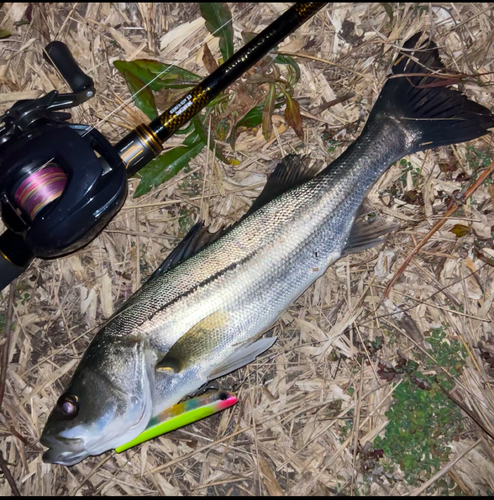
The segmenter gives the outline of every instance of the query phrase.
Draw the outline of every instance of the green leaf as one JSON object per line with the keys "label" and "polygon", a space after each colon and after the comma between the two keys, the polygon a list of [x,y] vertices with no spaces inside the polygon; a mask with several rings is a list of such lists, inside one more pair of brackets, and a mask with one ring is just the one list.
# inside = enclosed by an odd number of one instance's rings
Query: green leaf
{"label": "green leaf", "polygon": [[[229,139],[228,139],[232,149],[234,149],[236,137],[237,128],[242,126],[243,127],[252,128],[261,125],[262,121],[263,111],[264,105],[259,105],[254,107],[245,114],[236,124],[232,129]],[[275,109],[281,108],[282,103],[275,104]]]}
{"label": "green leaf", "polygon": [[163,63],[155,60],[145,59],[135,59],[133,62],[140,67],[146,69],[155,75],[160,74],[162,78],[167,79],[172,78],[178,78],[184,81],[197,81],[202,80],[200,76],[194,73],[175,65]]}
{"label": "green leaf", "polygon": [[122,73],[125,79],[134,101],[137,107],[147,115],[150,120],[154,120],[157,116],[157,111],[153,93],[149,87],[145,87],[145,83],[140,79],[128,71],[123,69]]}
{"label": "green leaf", "polygon": [[193,123],[189,123],[187,126],[180,129],[175,132],[175,134],[179,135],[183,135],[188,134],[194,130],[194,126]]}
{"label": "green leaf", "polygon": [[393,23],[393,9],[390,3],[381,3],[385,11],[390,19],[390,22]]}
{"label": "green leaf", "polygon": [[205,145],[199,138],[196,142],[189,146],[182,146],[176,147],[164,153],[140,170],[141,180],[139,185],[134,194],[134,198],[144,195],[152,189],[152,187],[156,187],[173,177],[185,167],[189,164],[190,160],[199,154]]}
{"label": "green leaf", "polygon": [[239,126],[243,126],[251,128],[260,125],[262,122],[262,112],[264,106],[260,105],[253,108],[249,111],[233,126],[228,140],[230,145],[233,150],[235,150],[235,146],[237,129]]}
{"label": "green leaf", "polygon": [[300,68],[296,61],[291,57],[286,55],[279,55],[275,58],[274,62],[278,64],[283,64],[287,65],[292,68],[295,72],[295,78],[293,82],[291,82],[293,87],[299,80],[301,76],[301,73]]}
{"label": "green leaf", "polygon": [[263,105],[260,105],[253,108],[248,112],[237,122],[236,127],[242,126],[246,127],[251,128],[258,126],[262,123],[262,119]]}
{"label": "green leaf", "polygon": [[[196,143],[200,141],[200,138],[196,131],[194,126],[194,130],[188,137],[187,136],[183,142],[183,146],[193,147]],[[192,122],[192,126],[194,125]]]}
{"label": "green leaf", "polygon": [[199,75],[174,65],[162,63],[161,62],[147,59],[138,59],[133,61],[138,66],[149,71],[153,76],[153,78],[160,74],[159,80],[156,81],[161,82],[162,88],[182,88],[195,85],[195,84],[202,79]]}
{"label": "green leaf", "polygon": [[0,29],[0,39],[9,37],[11,34],[10,32],[4,29]]}
{"label": "green leaf", "polygon": [[[192,120],[196,132],[203,143],[207,145],[208,139],[208,134],[203,124],[197,116],[197,115],[192,118]],[[226,163],[228,163],[228,161],[217,147],[212,134],[210,134],[209,141],[209,147],[211,151],[215,151],[215,154],[217,158]]]}
{"label": "green leaf", "polygon": [[219,47],[223,57],[224,62],[234,54],[232,18],[231,11],[226,3],[206,3],[200,2],[199,4],[202,17],[206,20],[206,27],[211,34],[220,38],[219,43]]}
{"label": "green leaf", "polygon": [[270,139],[272,132],[272,117],[274,110],[274,104],[276,93],[276,85],[271,83],[264,105],[262,115],[262,129],[266,142]]}
{"label": "green leaf", "polygon": [[[136,77],[143,81],[151,90],[156,91],[163,89],[185,89],[194,86],[196,82],[200,80],[199,76],[193,73],[173,65],[166,64],[155,61],[143,59],[128,62],[119,60],[113,63],[117,70],[122,73],[126,70]],[[164,72],[159,78],[155,78],[163,72]]]}

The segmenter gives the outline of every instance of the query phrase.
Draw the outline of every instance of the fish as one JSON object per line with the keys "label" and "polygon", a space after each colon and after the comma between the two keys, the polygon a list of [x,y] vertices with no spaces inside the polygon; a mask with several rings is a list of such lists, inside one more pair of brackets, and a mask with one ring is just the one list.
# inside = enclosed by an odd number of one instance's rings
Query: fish
{"label": "fish", "polygon": [[444,70],[436,44],[420,32],[405,42],[357,140],[333,162],[320,171],[311,165],[310,158],[291,155],[284,158],[271,173],[262,192],[242,218],[230,227],[211,234],[199,221],[137,292],[101,327],[84,354],[68,386],[50,413],[41,436],[41,444],[48,448],[42,458],[44,462],[71,466],[90,456],[118,448],[141,434],[153,418],[193,393],[209,381],[246,365],[272,346],[277,338],[263,336],[293,301],[342,256],[381,244],[387,230],[374,227],[359,218],[367,192],[393,163],[412,153],[472,140],[488,133],[494,126],[494,116],[490,110],[447,86],[434,74]]}

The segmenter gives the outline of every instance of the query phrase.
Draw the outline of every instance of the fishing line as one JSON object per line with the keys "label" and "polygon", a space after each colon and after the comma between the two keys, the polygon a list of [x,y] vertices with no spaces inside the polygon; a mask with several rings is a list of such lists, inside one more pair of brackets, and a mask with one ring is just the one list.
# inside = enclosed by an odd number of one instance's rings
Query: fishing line
{"label": "fishing line", "polygon": [[[176,67],[184,62],[189,56],[185,57],[176,64],[171,64],[146,84],[133,94],[119,106],[108,114],[107,116],[99,120],[94,126],[90,126],[82,135],[83,137],[93,129],[106,122],[109,118],[129,104],[132,103],[133,99],[157,80],[172,69],[172,67]],[[205,40],[193,47],[190,52],[194,52],[201,47],[201,45],[205,44],[211,41],[219,31],[230,24],[233,24],[234,18],[233,17],[227,21],[216,30],[208,35]],[[246,6],[236,15],[235,20],[237,20],[250,6]]]}
{"label": "fishing line", "polygon": [[29,175],[19,182],[18,186],[14,190],[14,198],[16,202],[29,216],[32,221],[41,210],[61,196],[65,187],[67,180],[67,176],[62,168],[54,163],[48,162],[40,168]]}

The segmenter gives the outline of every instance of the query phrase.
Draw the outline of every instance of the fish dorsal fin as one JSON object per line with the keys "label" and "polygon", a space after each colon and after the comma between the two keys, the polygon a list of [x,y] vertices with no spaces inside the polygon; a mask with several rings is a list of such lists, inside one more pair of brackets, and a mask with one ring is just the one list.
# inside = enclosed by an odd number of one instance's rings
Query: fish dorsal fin
{"label": "fish dorsal fin", "polygon": [[248,211],[243,218],[248,216],[280,195],[291,189],[300,185],[314,177],[320,169],[314,165],[310,166],[310,157],[291,154],[284,157],[277,165],[269,176],[263,190],[259,196],[253,203]]}
{"label": "fish dorsal fin", "polygon": [[359,209],[357,217],[353,225],[345,247],[342,252],[341,257],[368,249],[385,242],[385,236],[392,231],[398,229],[400,225],[385,223],[382,217],[377,216],[372,219],[365,219],[365,216],[371,211],[369,206],[363,204]]}
{"label": "fish dorsal fin", "polygon": [[[310,158],[306,156],[303,157],[291,154],[284,157],[269,176],[264,189],[241,220],[254,212],[281,194],[313,178],[319,169],[310,165]],[[149,278],[148,282],[196,254],[208,245],[214,242],[233,228],[238,222],[228,227],[224,227],[213,233],[209,232],[202,220],[193,225],[187,234]]]}
{"label": "fish dorsal fin", "polygon": [[204,221],[200,221],[194,224],[182,241],[177,245],[163,262],[153,273],[147,281],[151,281],[158,276],[174,267],[186,259],[191,257],[196,254],[208,245],[215,241],[224,234],[226,228],[221,228],[217,231],[213,233],[209,232],[208,227],[204,227]]}

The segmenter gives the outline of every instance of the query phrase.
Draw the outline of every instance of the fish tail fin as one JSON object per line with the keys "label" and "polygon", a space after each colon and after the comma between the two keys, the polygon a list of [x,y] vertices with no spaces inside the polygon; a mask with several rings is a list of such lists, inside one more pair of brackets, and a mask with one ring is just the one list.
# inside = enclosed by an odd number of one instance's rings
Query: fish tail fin
{"label": "fish tail fin", "polygon": [[459,92],[446,86],[452,84],[451,77],[440,76],[446,70],[439,57],[437,45],[428,39],[420,43],[423,34],[419,32],[406,41],[392,68],[393,74],[385,84],[367,121],[366,128],[385,115],[399,121],[401,126],[407,133],[409,139],[407,154],[441,146],[469,141],[487,134],[489,130],[494,127],[494,116],[489,109],[472,101]]}

